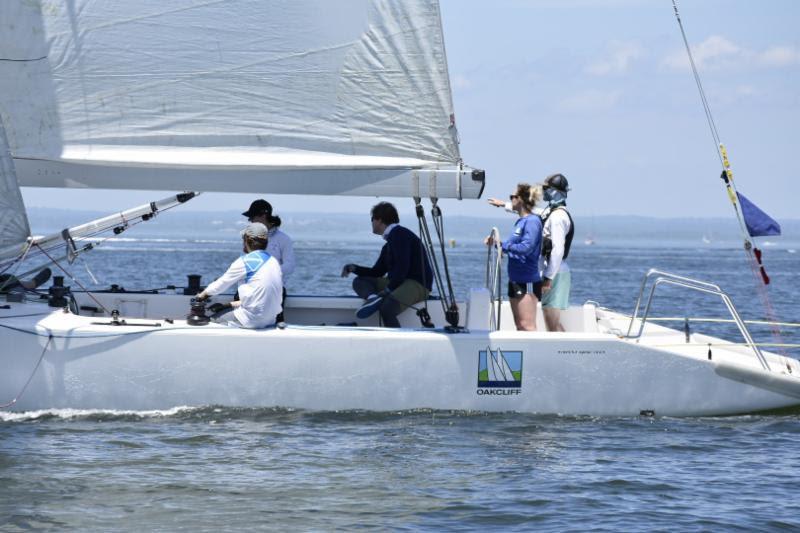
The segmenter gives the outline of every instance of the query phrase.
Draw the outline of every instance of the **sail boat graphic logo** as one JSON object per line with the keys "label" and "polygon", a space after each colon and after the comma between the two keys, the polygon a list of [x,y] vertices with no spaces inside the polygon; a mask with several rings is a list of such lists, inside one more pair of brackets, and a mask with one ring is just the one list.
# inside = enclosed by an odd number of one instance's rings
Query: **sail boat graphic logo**
{"label": "sail boat graphic logo", "polygon": [[485,388],[501,387],[504,388],[521,388],[522,376],[522,369],[523,351],[502,351],[501,349],[491,350],[488,346],[487,349],[479,351],[478,379],[478,387]]}

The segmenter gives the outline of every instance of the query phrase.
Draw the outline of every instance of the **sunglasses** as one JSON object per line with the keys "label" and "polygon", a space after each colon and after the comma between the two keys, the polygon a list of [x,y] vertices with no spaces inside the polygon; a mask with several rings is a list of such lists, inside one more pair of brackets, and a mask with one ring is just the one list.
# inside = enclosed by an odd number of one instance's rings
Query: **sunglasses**
{"label": "sunglasses", "polygon": [[511,200],[515,200],[513,199],[519,198],[519,195],[513,194],[509,196],[510,201]]}

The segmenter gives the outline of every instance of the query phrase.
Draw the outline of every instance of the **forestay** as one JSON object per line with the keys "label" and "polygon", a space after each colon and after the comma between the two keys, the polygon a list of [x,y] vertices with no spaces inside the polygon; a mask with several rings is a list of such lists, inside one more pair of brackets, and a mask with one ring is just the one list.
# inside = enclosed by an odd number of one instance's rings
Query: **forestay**
{"label": "forestay", "polygon": [[388,2],[377,0],[295,0],[288,2],[257,0],[173,0],[42,1],[4,0],[0,6],[0,105],[21,185],[68,187],[409,196],[479,197],[484,176],[461,166],[438,4],[431,0]]}

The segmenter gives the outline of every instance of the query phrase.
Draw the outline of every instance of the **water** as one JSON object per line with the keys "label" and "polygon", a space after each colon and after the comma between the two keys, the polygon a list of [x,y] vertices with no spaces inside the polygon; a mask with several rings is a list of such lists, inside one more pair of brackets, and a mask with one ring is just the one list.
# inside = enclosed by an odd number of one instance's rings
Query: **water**
{"label": "water", "polygon": [[[0,529],[6,531],[51,529],[205,531],[256,529],[404,529],[475,530],[501,527],[512,530],[662,530],[800,529],[800,506],[794,498],[800,475],[794,465],[800,446],[800,417],[797,413],[695,419],[544,417],[514,413],[496,414],[430,411],[380,413],[360,412],[314,412],[280,409],[209,406],[154,412],[57,411],[34,413],[0,413]],[[643,272],[653,267],[720,283],[747,319],[764,318],[742,251],[727,246],[707,247],[691,241],[660,246],[650,238],[635,242],[604,242],[592,247],[576,242],[570,262],[574,270],[572,301],[596,300],[607,307],[631,311]],[[224,270],[237,253],[238,242],[229,235],[172,235],[132,233],[85,256],[87,265],[102,287],[116,282],[130,290],[183,284],[187,273],[202,274],[206,283]],[[345,294],[349,283],[338,275],[344,262],[371,263],[381,243],[377,238],[347,239],[315,234],[297,240],[298,269],[288,283],[290,294]],[[773,281],[769,293],[779,319],[797,323],[800,310],[795,297],[800,280],[799,255],[778,247],[767,250],[767,266]],[[460,239],[449,255],[457,296],[484,282],[486,253],[476,239]],[[658,297],[654,313],[663,316],[703,316],[723,316],[723,306],[713,299],[666,288]],[[739,340],[730,324],[698,324],[697,329]],[[82,285],[94,283],[80,260],[72,268]],[[786,343],[800,343],[796,329],[785,329],[781,340]],[[753,327],[758,340],[772,342],[769,329]]]}

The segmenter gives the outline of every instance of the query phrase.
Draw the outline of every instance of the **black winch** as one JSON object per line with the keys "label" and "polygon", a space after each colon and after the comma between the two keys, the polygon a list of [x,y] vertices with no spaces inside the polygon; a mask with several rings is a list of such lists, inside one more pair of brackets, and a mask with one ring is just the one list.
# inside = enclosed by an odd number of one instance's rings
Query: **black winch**
{"label": "black winch", "polygon": [[202,326],[206,325],[210,322],[210,318],[205,314],[206,310],[206,306],[205,301],[196,298],[192,298],[190,302],[190,313],[187,317],[187,324],[194,326]]}

